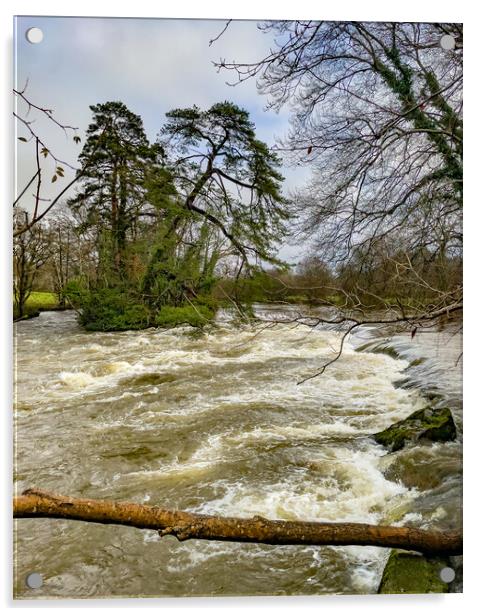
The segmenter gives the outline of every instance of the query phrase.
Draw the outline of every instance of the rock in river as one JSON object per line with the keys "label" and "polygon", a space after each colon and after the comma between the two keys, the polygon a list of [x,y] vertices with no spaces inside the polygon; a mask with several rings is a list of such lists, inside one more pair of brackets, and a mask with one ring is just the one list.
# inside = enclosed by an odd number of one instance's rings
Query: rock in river
{"label": "rock in river", "polygon": [[456,436],[456,430],[453,418],[450,409],[446,407],[438,409],[434,409],[430,407],[427,407],[411,414],[405,419],[393,424],[386,429],[373,435],[376,442],[386,447],[392,452],[399,450],[408,443],[413,443],[423,439],[434,441],[444,441],[455,440]]}
{"label": "rock in river", "polygon": [[449,591],[449,585],[441,580],[441,571],[446,567],[450,566],[448,559],[440,557],[427,557],[420,554],[398,550],[392,550],[384,571],[378,591],[379,594],[407,594],[444,593]]}

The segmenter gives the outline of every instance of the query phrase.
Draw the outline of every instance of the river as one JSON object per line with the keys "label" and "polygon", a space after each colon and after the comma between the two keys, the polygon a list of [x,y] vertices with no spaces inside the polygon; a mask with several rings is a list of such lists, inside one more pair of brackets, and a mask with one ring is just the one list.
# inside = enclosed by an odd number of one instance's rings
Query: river
{"label": "river", "polygon": [[[257,515],[277,519],[400,524],[442,529],[461,528],[461,395],[460,336],[448,332],[381,338],[379,332],[365,329],[349,338],[342,356],[321,376],[296,385],[336,353],[341,332],[286,323],[260,328],[236,325],[221,317],[216,328],[202,334],[190,328],[113,333],[83,332],[72,311],[42,313],[38,318],[16,324],[15,401],[15,493],[34,486],[72,496],[126,500],[195,512],[246,517]],[[191,540],[181,544],[173,537],[160,538],[155,532],[71,521],[41,520],[15,520],[15,597],[85,597],[363,593],[376,592],[389,550],[379,548],[272,546]],[[456,442],[418,445],[390,455],[368,436],[426,405],[451,405],[459,434]],[[42,573],[44,584],[38,591],[26,588],[25,577],[31,572]]]}

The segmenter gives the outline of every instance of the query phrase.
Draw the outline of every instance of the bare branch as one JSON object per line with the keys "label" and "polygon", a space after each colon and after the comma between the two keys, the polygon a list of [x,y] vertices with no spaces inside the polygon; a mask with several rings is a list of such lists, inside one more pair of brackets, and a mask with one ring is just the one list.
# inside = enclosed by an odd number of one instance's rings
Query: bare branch
{"label": "bare branch", "polygon": [[212,516],[165,509],[134,503],[75,498],[56,494],[33,488],[23,492],[22,496],[16,497],[13,505],[15,518],[60,518],[94,523],[123,525],[137,528],[157,530],[160,536],[173,535],[180,541],[191,539],[201,539],[275,545],[367,545],[414,550],[429,554],[460,554],[462,550],[462,533],[451,531],[443,532],[404,527],[380,526],[356,523],[328,523],[269,520],[259,516],[249,519]]}

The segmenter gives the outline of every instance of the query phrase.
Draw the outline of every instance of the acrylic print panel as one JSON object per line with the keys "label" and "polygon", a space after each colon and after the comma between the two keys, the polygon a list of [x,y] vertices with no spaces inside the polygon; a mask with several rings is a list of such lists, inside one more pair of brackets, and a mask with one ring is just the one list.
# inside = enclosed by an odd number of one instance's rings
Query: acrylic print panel
{"label": "acrylic print panel", "polygon": [[15,421],[14,596],[21,599],[51,598],[412,593],[461,592],[461,476],[462,402],[461,386],[462,26],[454,23],[273,22],[43,17],[15,18],[16,201],[14,211]]}

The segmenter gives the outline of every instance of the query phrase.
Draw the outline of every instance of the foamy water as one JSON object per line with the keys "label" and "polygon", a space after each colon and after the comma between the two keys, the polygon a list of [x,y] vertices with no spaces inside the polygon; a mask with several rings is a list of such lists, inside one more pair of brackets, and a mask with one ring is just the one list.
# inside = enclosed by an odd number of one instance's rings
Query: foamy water
{"label": "foamy water", "polygon": [[[390,455],[369,436],[427,404],[421,389],[396,386],[408,373],[411,357],[395,358],[375,352],[358,353],[350,343],[340,359],[321,377],[296,385],[337,353],[341,333],[282,323],[269,328],[235,327],[226,322],[200,336],[190,328],[114,333],[84,333],[72,313],[43,313],[38,319],[17,324],[16,404],[16,491],[33,486],[71,495],[129,500],[205,513],[245,517],[256,515],[289,520],[346,521],[444,526],[458,506],[454,489],[458,457],[457,444],[418,449],[419,463],[440,470],[439,482],[427,488],[411,469],[413,458],[404,453]],[[44,595],[59,596],[262,594],[294,594],[375,592],[388,550],[364,547],[351,548],[243,545],[192,540],[182,545],[172,538],[160,539],[156,533],[62,521],[19,520],[17,536],[16,592],[22,596],[24,573],[36,570],[44,574]]]}

